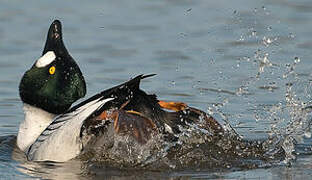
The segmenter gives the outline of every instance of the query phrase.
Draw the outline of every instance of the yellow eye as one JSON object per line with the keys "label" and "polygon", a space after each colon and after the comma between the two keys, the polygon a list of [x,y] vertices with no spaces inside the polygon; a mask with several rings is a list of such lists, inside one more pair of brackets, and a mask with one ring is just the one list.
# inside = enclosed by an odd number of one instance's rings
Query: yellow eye
{"label": "yellow eye", "polygon": [[52,76],[55,72],[55,66],[53,66],[49,68],[49,72]]}

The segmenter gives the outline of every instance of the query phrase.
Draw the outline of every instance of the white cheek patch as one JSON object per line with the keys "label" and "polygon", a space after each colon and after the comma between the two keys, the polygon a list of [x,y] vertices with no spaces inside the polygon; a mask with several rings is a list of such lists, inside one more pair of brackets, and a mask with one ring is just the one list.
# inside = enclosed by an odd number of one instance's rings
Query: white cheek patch
{"label": "white cheek patch", "polygon": [[35,65],[35,66],[39,68],[44,67],[48,65],[56,59],[56,56],[54,52],[52,51],[48,51],[48,52],[43,55],[43,56],[38,59]]}

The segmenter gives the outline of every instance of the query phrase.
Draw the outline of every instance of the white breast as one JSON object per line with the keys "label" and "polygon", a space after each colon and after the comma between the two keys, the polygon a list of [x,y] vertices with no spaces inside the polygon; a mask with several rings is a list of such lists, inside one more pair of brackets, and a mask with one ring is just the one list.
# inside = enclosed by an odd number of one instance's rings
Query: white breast
{"label": "white breast", "polygon": [[23,109],[24,109],[25,117],[24,121],[20,124],[19,130],[17,138],[17,145],[22,151],[26,152],[30,145],[34,143],[35,141],[44,130],[51,122],[52,122],[53,118],[57,115],[49,113],[39,108],[29,105],[25,103]]}

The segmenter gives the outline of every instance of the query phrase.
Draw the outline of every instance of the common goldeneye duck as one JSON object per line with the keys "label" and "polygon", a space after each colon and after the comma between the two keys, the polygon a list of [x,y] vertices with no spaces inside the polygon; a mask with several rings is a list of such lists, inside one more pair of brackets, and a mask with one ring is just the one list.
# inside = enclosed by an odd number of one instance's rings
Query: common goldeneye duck
{"label": "common goldeneye duck", "polygon": [[58,114],[65,113],[75,101],[85,96],[86,92],[86,84],[80,69],[65,47],[62,39],[61,24],[57,19],[51,24],[45,45],[42,55],[24,75],[20,83],[19,88],[20,96],[24,104],[25,118],[24,122],[21,123],[17,139],[17,145],[21,150],[26,151],[35,141],[39,136],[47,127]]}
{"label": "common goldeneye duck", "polygon": [[[238,137],[229,139],[223,137],[230,131],[221,125],[212,117],[200,110],[190,107],[186,103],[164,101],[158,100],[156,96],[145,93],[139,86],[142,79],[155,75],[140,75],[124,83],[104,91],[72,107],[71,105],[86,94],[86,84],[80,69],[65,47],[62,38],[61,21],[55,20],[51,25],[48,33],[46,43],[42,55],[24,75],[20,83],[20,96],[24,104],[25,120],[21,123],[17,139],[17,145],[26,155],[29,160],[36,161],[54,161],[63,162],[78,157],[91,161],[104,162],[111,165],[135,167],[150,166],[157,168],[164,165],[172,167],[195,164],[202,161],[208,163],[216,163],[215,153],[230,152],[237,147],[237,144],[223,145],[224,142],[242,142]],[[251,145],[248,152],[253,151]],[[222,160],[217,163],[225,164]],[[246,143],[241,146],[247,147]]]}

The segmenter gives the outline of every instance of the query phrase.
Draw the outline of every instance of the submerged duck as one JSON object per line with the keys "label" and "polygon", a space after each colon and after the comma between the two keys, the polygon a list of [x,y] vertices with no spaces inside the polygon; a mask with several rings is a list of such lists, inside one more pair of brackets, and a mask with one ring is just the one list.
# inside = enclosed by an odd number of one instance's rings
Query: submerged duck
{"label": "submerged duck", "polygon": [[[61,21],[55,20],[50,26],[42,55],[23,76],[19,86],[20,96],[24,106],[25,119],[20,125],[17,140],[17,145],[26,155],[28,160],[35,161],[52,161],[63,162],[75,158],[79,158],[90,161],[104,162],[115,166],[143,167],[148,166],[157,168],[165,164],[169,167],[183,167],[202,162],[226,164],[215,155],[225,152],[231,152],[229,156],[224,156],[224,160],[236,153],[231,151],[238,148],[237,144],[241,145],[241,151],[248,152],[259,152],[261,148],[253,148],[262,144],[252,146],[242,143],[240,138],[203,111],[193,108],[182,102],[171,102],[158,100],[156,95],[146,93],[140,87],[141,80],[155,75],[139,75],[124,83],[99,93],[72,107],[73,103],[86,95],[86,83],[79,67],[66,49],[62,39]],[[227,133],[231,139],[224,138]],[[234,141],[239,143],[228,145]]]}

